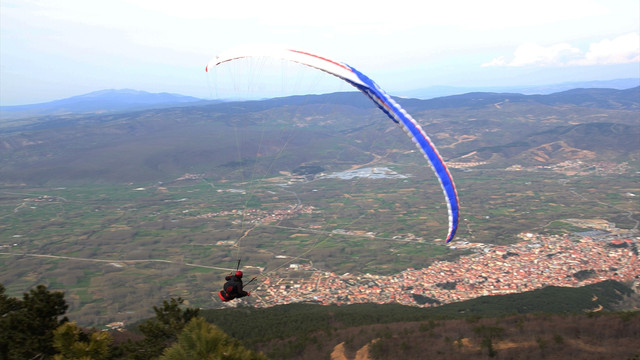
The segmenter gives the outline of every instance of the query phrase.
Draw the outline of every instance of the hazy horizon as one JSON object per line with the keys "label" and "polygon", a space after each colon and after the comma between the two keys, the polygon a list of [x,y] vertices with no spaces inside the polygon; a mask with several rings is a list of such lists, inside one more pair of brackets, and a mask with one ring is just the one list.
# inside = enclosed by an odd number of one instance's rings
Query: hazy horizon
{"label": "hazy horizon", "polygon": [[140,0],[122,0],[100,3],[65,0],[53,2],[3,0],[0,4],[0,106],[40,103],[105,89],[135,89],[155,93],[167,92],[208,99],[213,97],[204,66],[217,54],[229,48],[248,43],[272,43],[306,51],[350,64],[369,76],[391,94],[433,86],[484,87],[536,86],[554,83],[640,78],[640,3],[635,0],[608,1],[604,0],[520,1],[491,0],[483,2],[461,0],[436,4],[424,4],[403,0],[393,3],[327,1],[313,4],[284,1],[262,2],[255,1],[216,3],[198,1],[172,2]]}

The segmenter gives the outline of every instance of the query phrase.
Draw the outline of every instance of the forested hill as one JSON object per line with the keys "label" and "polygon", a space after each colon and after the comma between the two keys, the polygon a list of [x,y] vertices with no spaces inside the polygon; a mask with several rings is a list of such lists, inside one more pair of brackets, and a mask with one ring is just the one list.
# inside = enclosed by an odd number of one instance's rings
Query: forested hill
{"label": "forested hill", "polygon": [[[386,305],[366,304],[343,306],[328,306],[297,304],[258,309],[247,307],[219,310],[206,310],[186,307],[183,298],[164,300],[162,306],[154,306],[155,317],[130,326],[128,330],[109,331],[81,328],[65,315],[68,305],[62,292],[51,292],[43,284],[25,293],[22,299],[5,296],[4,287],[0,283],[0,359],[92,358],[97,360],[130,359],[199,359],[220,357],[233,360],[300,359],[481,359],[492,357],[531,359],[552,358],[598,359],[605,358],[628,359],[640,357],[637,340],[640,336],[640,317],[638,295],[624,284],[611,280],[579,288],[563,288],[551,287],[516,295],[494,296],[428,309],[391,304]],[[608,309],[634,309],[613,312]]]}
{"label": "forested hill", "polygon": [[[596,340],[600,335],[596,333],[598,324],[609,323],[618,329],[607,336],[620,337],[616,341],[640,336],[640,317],[637,311],[624,315],[609,312],[626,307],[631,309],[640,305],[640,298],[627,286],[615,281],[605,281],[600,283],[578,288],[549,287],[524,293],[482,297],[432,308],[420,308],[391,304],[356,304],[344,306],[324,306],[309,304],[293,304],[260,309],[242,307],[233,309],[201,310],[202,316],[251,348],[263,351],[275,358],[312,359],[325,359],[335,346],[344,342],[353,355],[366,344],[377,343],[371,350],[377,353],[376,359],[394,359],[397,354],[406,354],[402,358],[439,358],[444,359],[467,358],[484,358],[489,349],[482,345],[483,337],[491,336],[494,343],[513,341],[523,343],[522,347],[515,346],[509,354],[530,351],[534,359],[542,348],[537,342],[544,340],[551,349],[546,349],[551,353],[563,354],[573,351],[582,359],[591,358],[580,350],[572,349],[573,339],[582,336]],[[468,339],[458,345],[454,342]],[[627,345],[625,352],[632,353]],[[558,342],[567,342],[563,347]],[[576,332],[577,327],[584,328]]]}
{"label": "forested hill", "polygon": [[[639,298],[627,285],[612,280],[608,280],[596,284],[575,288],[551,286],[537,290],[515,294],[485,296],[461,302],[442,305],[437,307],[421,308],[396,304],[354,304],[342,306],[324,306],[312,304],[294,304],[277,306],[266,308],[242,308],[202,310],[201,314],[210,321],[239,339],[254,341],[264,339],[292,336],[306,332],[321,330],[325,331],[329,327],[346,327],[399,322],[424,321],[436,319],[450,319],[474,317],[499,317],[508,314],[521,314],[542,313],[553,314],[586,313],[596,309],[604,311],[614,311],[621,308],[626,300]],[[236,318],[250,319],[251,321],[232,321]],[[269,328],[275,332],[269,335]]]}

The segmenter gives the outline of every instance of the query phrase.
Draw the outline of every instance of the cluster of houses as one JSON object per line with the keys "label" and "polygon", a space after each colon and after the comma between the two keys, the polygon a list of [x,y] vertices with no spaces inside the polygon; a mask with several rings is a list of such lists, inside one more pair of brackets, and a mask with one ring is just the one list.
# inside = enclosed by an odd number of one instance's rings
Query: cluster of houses
{"label": "cluster of houses", "polygon": [[[423,269],[408,269],[398,274],[387,276],[364,274],[339,274],[315,269],[307,265],[293,264],[283,273],[265,276],[255,293],[259,296],[254,297],[257,307],[299,302],[314,302],[322,304],[343,304],[369,302],[378,303],[394,302],[408,305],[423,306],[461,301],[481,296],[529,291],[551,285],[576,287],[611,279],[622,281],[640,282],[640,265],[638,261],[638,238],[594,238],[587,236],[544,236],[530,233],[521,235],[522,241],[516,244],[500,246],[488,244],[457,242],[454,246],[471,250],[474,254],[460,257],[456,262],[438,261]],[[309,276],[292,278],[287,277],[286,271],[306,271]],[[425,303],[417,299],[431,299]]]}

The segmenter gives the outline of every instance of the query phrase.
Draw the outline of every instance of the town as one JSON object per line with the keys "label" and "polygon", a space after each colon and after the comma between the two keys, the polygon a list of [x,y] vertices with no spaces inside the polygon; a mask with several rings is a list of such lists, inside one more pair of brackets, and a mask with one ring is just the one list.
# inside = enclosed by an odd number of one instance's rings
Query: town
{"label": "town", "polygon": [[[628,239],[571,235],[557,236],[526,233],[520,235],[522,241],[511,245],[501,246],[458,241],[453,246],[474,251],[471,255],[461,257],[455,262],[439,261],[423,269],[409,269],[391,276],[340,274],[315,269],[308,265],[291,263],[285,272],[263,274],[259,279],[260,285],[252,290],[252,298],[256,306],[261,307],[300,302],[310,302],[322,304],[381,303],[397,303],[416,306],[430,306],[466,300],[482,296],[530,291],[551,285],[571,287],[582,286],[610,279],[632,283],[636,292],[640,279],[637,239]],[[307,271],[310,276],[293,280],[288,278],[287,272]],[[246,300],[242,299],[226,306],[236,306]]]}

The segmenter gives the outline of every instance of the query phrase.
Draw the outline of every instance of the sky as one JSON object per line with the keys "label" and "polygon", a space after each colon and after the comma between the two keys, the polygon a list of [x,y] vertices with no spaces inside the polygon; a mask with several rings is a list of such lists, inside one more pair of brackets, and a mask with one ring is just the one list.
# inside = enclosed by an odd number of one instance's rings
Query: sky
{"label": "sky", "polygon": [[640,0],[456,0],[423,2],[412,0],[377,1],[341,0],[292,1],[214,0],[201,1],[181,0],[0,0],[0,106],[45,102],[105,89],[132,89],[153,92],[166,92],[205,98],[213,97],[204,68],[209,60],[224,50],[248,43],[273,43],[313,53],[350,64],[369,76],[390,93],[436,86],[476,87],[545,85],[566,82],[640,78]]}

